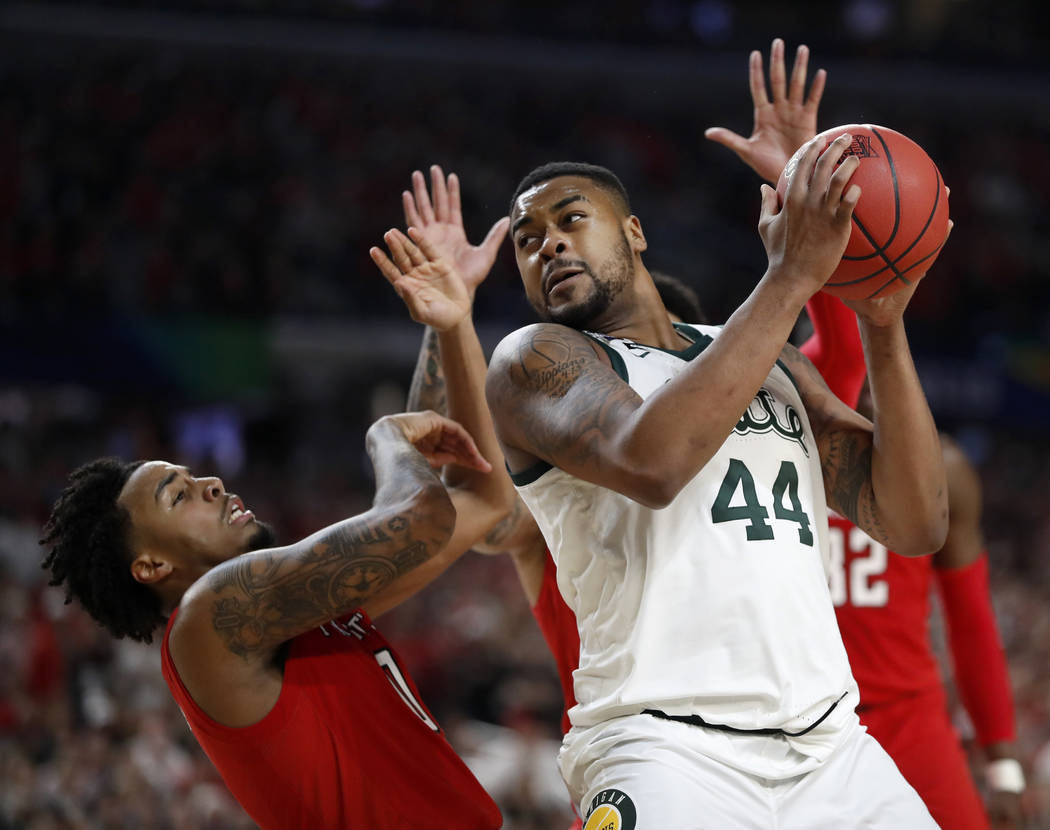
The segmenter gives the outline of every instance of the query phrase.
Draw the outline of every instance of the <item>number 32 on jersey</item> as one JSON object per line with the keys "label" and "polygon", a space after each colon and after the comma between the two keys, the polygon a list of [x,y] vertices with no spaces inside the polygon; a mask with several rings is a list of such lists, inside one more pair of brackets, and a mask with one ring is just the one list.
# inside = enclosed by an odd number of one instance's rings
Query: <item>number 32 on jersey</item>
{"label": "number 32 on jersey", "polygon": [[[834,524],[829,527],[829,586],[834,606],[838,607],[848,604],[854,607],[885,607],[889,600],[889,583],[880,577],[886,573],[889,562],[887,548],[870,537],[858,527],[852,526],[846,531]],[[847,557],[847,550],[853,552],[853,556]]]}

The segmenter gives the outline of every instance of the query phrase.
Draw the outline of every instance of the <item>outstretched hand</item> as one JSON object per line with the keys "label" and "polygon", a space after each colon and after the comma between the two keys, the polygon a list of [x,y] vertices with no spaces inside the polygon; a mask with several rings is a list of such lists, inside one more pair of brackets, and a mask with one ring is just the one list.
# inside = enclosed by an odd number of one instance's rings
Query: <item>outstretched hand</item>
{"label": "outstretched hand", "polygon": [[796,150],[816,135],[817,113],[826,80],[826,71],[820,68],[814,76],[807,96],[805,90],[809,53],[808,46],[799,45],[789,84],[786,77],[783,39],[777,38],[772,43],[770,55],[770,86],[773,101],[768,98],[761,53],[757,50],[751,52],[749,62],[749,81],[754,110],[754,124],[751,136],[746,138],[723,127],[708,128],[705,132],[706,137],[731,149],[766,181],[776,183],[785,165]]}
{"label": "outstretched hand", "polygon": [[408,236],[393,228],[383,236],[390,252],[389,258],[378,246],[368,249],[371,258],[405,303],[413,319],[440,331],[447,331],[469,316],[471,309],[471,297],[462,277],[448,260],[440,256],[438,250],[415,227],[408,227]]}
{"label": "outstretched hand", "polygon": [[449,463],[486,473],[492,470],[491,464],[482,456],[470,434],[457,422],[431,411],[394,414],[385,417],[400,429],[405,437],[424,457],[432,467],[439,468]]}
{"label": "outstretched hand", "polygon": [[456,173],[450,173],[446,179],[440,166],[432,165],[430,169],[431,179],[431,192],[429,194],[423,173],[417,170],[412,173],[412,191],[403,191],[402,198],[406,225],[416,228],[428,243],[459,272],[472,300],[475,290],[490,272],[509,225],[509,217],[503,217],[493,225],[480,245],[474,246],[467,240],[462,218],[459,181]]}

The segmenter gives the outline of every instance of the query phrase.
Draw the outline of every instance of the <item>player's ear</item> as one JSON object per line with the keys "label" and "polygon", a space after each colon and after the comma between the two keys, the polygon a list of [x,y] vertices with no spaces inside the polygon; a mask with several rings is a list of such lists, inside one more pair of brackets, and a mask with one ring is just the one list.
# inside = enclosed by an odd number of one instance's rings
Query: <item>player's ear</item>
{"label": "player's ear", "polygon": [[624,232],[633,253],[640,253],[647,250],[648,244],[643,231],[640,220],[634,215],[630,215],[624,222]]}
{"label": "player's ear", "polygon": [[133,560],[130,565],[131,574],[137,582],[150,585],[161,581],[172,573],[173,567],[171,563],[153,556],[147,553],[140,553]]}

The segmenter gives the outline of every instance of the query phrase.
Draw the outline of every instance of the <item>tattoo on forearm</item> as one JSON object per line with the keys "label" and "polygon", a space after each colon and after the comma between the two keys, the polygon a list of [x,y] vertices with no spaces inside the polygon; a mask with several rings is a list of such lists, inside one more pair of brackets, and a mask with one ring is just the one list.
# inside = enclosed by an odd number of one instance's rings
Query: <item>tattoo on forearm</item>
{"label": "tattoo on forearm", "polygon": [[441,414],[447,414],[447,399],[444,376],[441,361],[437,333],[434,329],[427,327],[415,369],[411,381],[407,405],[408,411],[432,410]]}
{"label": "tattoo on forearm", "polygon": [[823,474],[829,502],[831,506],[878,541],[886,543],[887,537],[875,499],[872,484],[872,466],[873,450],[870,441],[864,441],[860,435],[845,431],[840,431],[829,435],[822,461]]}
{"label": "tattoo on forearm", "polygon": [[213,604],[212,625],[231,652],[247,659],[271,651],[275,644],[286,640],[310,626],[340,615],[428,559],[434,545],[431,541],[411,538],[412,515],[399,515],[383,521],[350,520],[339,525],[292,562],[272,551],[249,555],[233,561],[213,577],[212,591],[219,596]]}
{"label": "tattoo on forearm", "polygon": [[523,517],[528,517],[527,511],[520,498],[515,498],[514,504],[508,515],[494,526],[484,538],[485,545],[492,548],[498,548],[516,532]]}

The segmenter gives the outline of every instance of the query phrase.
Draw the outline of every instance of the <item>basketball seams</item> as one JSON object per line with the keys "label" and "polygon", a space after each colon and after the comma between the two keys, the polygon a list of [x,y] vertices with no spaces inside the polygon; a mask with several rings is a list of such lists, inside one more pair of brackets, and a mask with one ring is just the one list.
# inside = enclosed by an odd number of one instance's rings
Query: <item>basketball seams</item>
{"label": "basketball seams", "polygon": [[882,267],[863,276],[852,280],[826,283],[832,287],[841,287],[858,284],[872,279],[888,269],[894,271],[894,276],[869,295],[868,299],[875,297],[898,279],[906,284],[911,282],[904,275],[927,260],[937,255],[944,243],[940,242],[932,252],[922,257],[903,270],[898,269],[898,264],[907,257],[924,237],[937,213],[943,188],[943,182],[936,164],[926,157],[935,175],[934,203],[918,234],[905,250],[891,261],[886,255],[886,250],[892,243],[899,229],[900,215],[899,189],[896,171],[889,148],[881,135],[873,127],[870,131],[878,137],[886,152],[892,176],[895,198],[895,224],[889,240],[882,246],[877,245],[871,235],[859,220],[854,217],[854,222],[875,250],[869,255],[862,257],[853,257],[843,256],[843,260],[860,261],[877,256],[881,257],[886,264]]}

